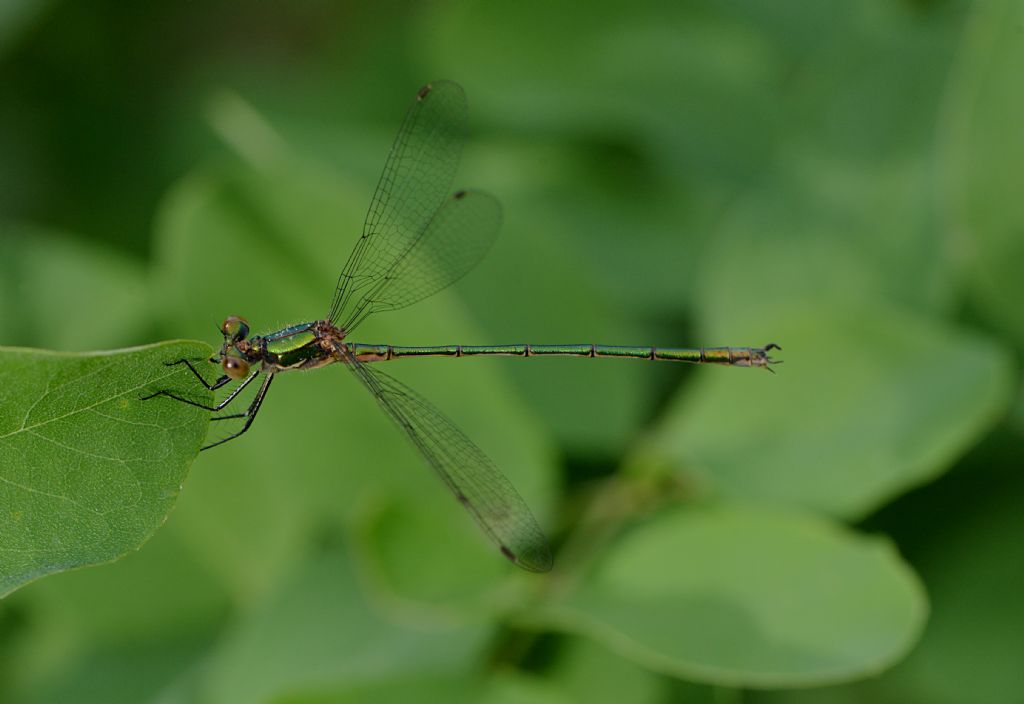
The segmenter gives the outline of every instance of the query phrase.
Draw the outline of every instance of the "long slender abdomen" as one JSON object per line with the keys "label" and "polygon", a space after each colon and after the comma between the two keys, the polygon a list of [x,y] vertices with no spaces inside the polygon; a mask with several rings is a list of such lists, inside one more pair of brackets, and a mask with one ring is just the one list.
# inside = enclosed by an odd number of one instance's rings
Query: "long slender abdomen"
{"label": "long slender abdomen", "polygon": [[681,348],[623,346],[589,344],[543,345],[517,344],[481,346],[455,345],[427,346],[401,346],[348,343],[352,354],[361,362],[387,361],[407,357],[435,357],[508,356],[530,357],[541,356],[567,356],[597,358],[622,358],[655,361],[664,361],[767,368],[778,361],[772,359],[769,354],[772,349],[782,349],[773,343],[759,348],[745,347]]}

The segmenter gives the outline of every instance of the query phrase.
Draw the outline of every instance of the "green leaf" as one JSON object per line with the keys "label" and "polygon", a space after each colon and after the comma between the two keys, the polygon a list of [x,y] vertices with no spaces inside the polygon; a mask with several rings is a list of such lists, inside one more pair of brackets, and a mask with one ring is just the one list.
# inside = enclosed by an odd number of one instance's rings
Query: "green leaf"
{"label": "green leaf", "polygon": [[139,546],[165,521],[206,432],[209,412],[164,398],[142,401],[141,396],[166,388],[182,389],[198,401],[209,402],[210,396],[183,366],[167,367],[164,362],[209,357],[210,347],[198,343],[171,342],[127,350],[86,354],[64,354],[16,348],[0,349],[0,539],[0,596],[44,574],[110,561]]}
{"label": "green leaf", "polygon": [[798,513],[748,507],[715,506],[668,511],[628,534],[610,549],[590,576],[577,590],[554,602],[542,615],[565,630],[586,634],[644,666],[684,678],[714,684],[761,687],[804,686],[851,679],[877,672],[901,657],[918,638],[928,607],[920,584],[888,542],[857,535],[830,522]]}
{"label": "green leaf", "polygon": [[630,461],[635,470],[670,471],[700,491],[738,498],[812,507],[842,517],[858,518],[904,490],[940,475],[1005,413],[1010,399],[1012,364],[1006,352],[988,339],[879,306],[871,311],[844,311],[811,305],[802,311],[792,307],[769,321],[749,322],[754,340],[783,342],[785,362],[774,376],[757,370],[711,369],[692,388],[678,396],[662,422]]}

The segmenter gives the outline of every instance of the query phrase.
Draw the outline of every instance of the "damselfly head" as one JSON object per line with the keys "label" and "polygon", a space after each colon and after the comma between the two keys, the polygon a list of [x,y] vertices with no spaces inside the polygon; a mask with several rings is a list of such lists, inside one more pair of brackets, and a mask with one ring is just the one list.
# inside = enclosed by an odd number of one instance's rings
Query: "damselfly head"
{"label": "damselfly head", "polygon": [[249,333],[249,327],[247,322],[244,318],[237,316],[228,316],[219,328],[224,338],[219,357],[219,361],[225,374],[236,381],[245,378],[249,372],[249,363],[245,356],[249,346],[246,339]]}

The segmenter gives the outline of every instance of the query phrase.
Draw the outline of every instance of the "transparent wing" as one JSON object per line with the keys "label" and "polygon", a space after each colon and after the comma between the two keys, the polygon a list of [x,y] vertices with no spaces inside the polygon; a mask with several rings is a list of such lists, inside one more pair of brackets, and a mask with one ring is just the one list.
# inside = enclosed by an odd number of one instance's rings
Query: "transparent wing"
{"label": "transparent wing", "polygon": [[468,110],[464,92],[458,84],[439,80],[420,89],[400,128],[371,201],[361,237],[341,272],[328,318],[336,324],[357,317],[352,314],[352,307],[375,288],[415,246],[450,193],[465,137]]}
{"label": "transparent wing", "polygon": [[334,323],[350,333],[367,316],[375,312],[403,308],[427,297],[454,283],[475,267],[493,245],[501,225],[501,205],[492,195],[476,191],[458,191],[438,209],[414,244],[394,262],[391,269],[383,274],[346,309],[346,318]]}
{"label": "transparent wing", "polygon": [[553,560],[546,538],[526,504],[509,481],[473,442],[434,406],[403,384],[385,373],[351,359],[347,365],[370,391],[385,411],[407,435],[426,460],[507,558],[524,569],[535,572],[550,571]]}

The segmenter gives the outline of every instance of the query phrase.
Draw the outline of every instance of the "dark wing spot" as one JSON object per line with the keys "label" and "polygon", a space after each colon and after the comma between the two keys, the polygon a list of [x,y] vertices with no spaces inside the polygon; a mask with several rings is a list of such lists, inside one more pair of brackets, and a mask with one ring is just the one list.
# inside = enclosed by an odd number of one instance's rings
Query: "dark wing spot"
{"label": "dark wing spot", "polygon": [[504,556],[514,563],[517,562],[517,558],[513,552],[505,545],[500,546],[500,550]]}
{"label": "dark wing spot", "polygon": [[456,494],[457,500],[464,505],[468,506],[470,503],[468,498],[461,492]]}
{"label": "dark wing spot", "polygon": [[467,193],[465,190],[459,190],[453,194],[453,197],[457,200],[459,200],[465,197]]}
{"label": "dark wing spot", "polygon": [[417,100],[422,101],[432,90],[432,84],[428,83],[421,88],[420,89],[417,94]]}

